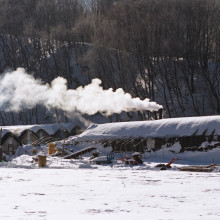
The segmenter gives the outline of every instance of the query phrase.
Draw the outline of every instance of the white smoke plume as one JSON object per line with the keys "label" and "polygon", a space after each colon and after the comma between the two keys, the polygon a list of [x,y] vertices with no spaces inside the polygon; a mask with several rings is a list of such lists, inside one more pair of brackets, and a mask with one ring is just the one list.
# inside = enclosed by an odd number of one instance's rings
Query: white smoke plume
{"label": "white smoke plume", "polygon": [[68,89],[66,85],[67,81],[63,77],[58,77],[51,82],[51,85],[47,84],[44,84],[39,80],[34,79],[34,77],[26,73],[24,69],[19,68],[15,71],[6,73],[0,77],[0,109],[7,111],[18,111],[24,108],[30,109],[39,104],[43,104],[49,109],[52,107],[56,107],[67,112],[72,112],[76,111],[90,115],[92,115],[98,112],[108,115],[115,113],[121,113],[122,111],[126,111],[133,110],[131,111],[143,110],[156,111],[163,107],[155,102],[150,102],[149,99],[141,100],[138,98],[132,98],[130,94],[124,92],[121,88],[114,91],[112,89],[104,90],[100,85],[102,80],[96,79],[92,80],[91,84],[81,87],[81,86],[74,90]]}

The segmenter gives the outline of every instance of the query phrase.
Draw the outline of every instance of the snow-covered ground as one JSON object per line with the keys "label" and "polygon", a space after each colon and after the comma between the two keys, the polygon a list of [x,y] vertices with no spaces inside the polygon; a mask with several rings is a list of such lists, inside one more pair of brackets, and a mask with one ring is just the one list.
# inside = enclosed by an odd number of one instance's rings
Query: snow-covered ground
{"label": "snow-covered ground", "polygon": [[219,207],[220,199],[220,191],[219,186],[220,178],[219,173],[197,173],[169,171],[162,171],[150,170],[137,167],[119,168],[104,166],[92,170],[90,166],[83,169],[25,169],[19,168],[15,169],[1,168],[0,206],[1,205],[0,219],[106,219],[167,219],[171,220],[182,219],[220,219],[220,213]]}
{"label": "snow-covered ground", "polygon": [[[220,148],[216,141],[210,142],[204,141],[200,147],[213,146],[217,146],[207,151],[185,151],[179,154],[181,146],[177,141],[171,146],[167,147],[166,145],[156,152],[152,151],[145,152],[142,156],[143,164],[133,166],[124,164],[120,158],[125,158],[126,154],[122,153],[114,154],[114,159],[111,164],[99,165],[90,162],[91,153],[87,153],[80,159],[65,159],[61,157],[53,157],[48,154],[48,145],[44,145],[37,147],[29,145],[19,147],[14,157],[8,162],[0,162],[0,205],[1,209],[0,214],[0,219],[24,220],[35,219],[55,220],[66,219],[85,219],[91,220],[106,219],[104,220],[121,219],[132,220],[136,219],[165,220],[201,220],[220,220],[220,189],[219,185],[220,179]],[[96,147],[102,157],[108,155],[112,150],[111,146],[104,148],[101,144],[94,141],[80,142],[80,139],[86,138],[83,134],[77,137],[70,137],[64,141],[56,142],[56,147],[62,149],[65,143],[65,150],[75,152],[90,147]],[[196,165],[203,166],[212,164],[217,164],[212,172],[191,172],[179,171],[182,166]],[[47,155],[47,166],[43,168],[38,168],[38,162],[32,159],[35,153]],[[166,170],[161,170],[155,166],[161,163],[167,164],[172,158],[176,159],[171,168]],[[111,129],[104,132],[102,134],[112,133]],[[95,138],[101,133],[94,133]],[[91,131],[89,128],[85,133]],[[185,125],[182,127],[187,130]],[[212,124],[216,125],[216,121]]]}
{"label": "snow-covered ground", "polygon": [[[220,167],[209,173],[179,171],[179,167],[187,165],[198,164],[209,164],[213,161],[204,160],[202,152],[194,154],[198,157],[192,157],[193,153],[183,156],[173,164],[171,169],[162,171],[154,166],[160,162],[169,162],[171,155],[165,153],[161,151],[161,154],[151,155],[147,154],[143,155],[144,164],[135,166],[125,165],[115,157],[113,164],[107,165],[102,165],[90,164],[88,155],[80,159],[65,160],[58,157],[52,157],[47,155],[47,168],[38,168],[38,163],[32,161],[32,156],[22,155],[7,163],[1,163],[0,170],[1,173],[0,178],[1,185],[0,192],[0,204],[1,208],[0,219],[65,219],[127,219],[131,220],[136,219],[165,219],[169,220],[184,219],[210,219],[220,219],[220,212],[219,208],[220,200],[220,190],[219,186],[220,178]],[[215,149],[214,155],[219,155],[220,151]],[[212,159],[211,153],[205,154]]]}

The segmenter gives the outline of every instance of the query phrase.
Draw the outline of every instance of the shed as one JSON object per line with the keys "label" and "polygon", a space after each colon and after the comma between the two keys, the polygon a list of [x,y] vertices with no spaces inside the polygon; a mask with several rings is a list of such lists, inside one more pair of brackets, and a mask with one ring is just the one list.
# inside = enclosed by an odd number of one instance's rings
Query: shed
{"label": "shed", "polygon": [[81,133],[82,133],[82,129],[77,125],[71,130],[70,135],[77,135]]}
{"label": "shed", "polygon": [[[27,136],[27,130],[29,131],[29,135],[32,136],[32,143],[35,138],[33,138],[33,136],[41,138],[51,136],[58,138],[62,138],[67,137],[73,132],[79,133],[81,131],[81,127],[83,128],[84,126],[81,122],[80,127],[74,123],[55,123],[53,124],[48,124],[28,125],[22,125],[8,126],[4,126],[2,127],[3,131],[3,133],[5,133],[9,131],[17,135],[17,137],[22,137],[23,139],[26,134]],[[24,142],[27,143],[27,141]]]}
{"label": "shed", "polygon": [[27,144],[33,144],[31,143],[39,139],[38,135],[36,133],[29,129],[27,129],[25,130],[19,135],[19,139],[20,139],[22,143],[26,145]]}
{"label": "shed", "polygon": [[128,151],[159,150],[162,146],[166,144],[168,146],[173,144],[179,142],[183,151],[188,150],[193,150],[198,149],[203,142],[207,141],[211,143],[213,141],[217,142],[215,146],[220,146],[220,116],[203,116],[199,117],[171,118],[152,121],[119,122],[114,123],[98,124],[93,124],[82,133],[77,139],[78,142],[89,141],[101,143],[105,146],[111,145],[114,151]]}
{"label": "shed", "polygon": [[58,129],[52,136],[51,134],[52,137],[57,138],[63,138],[63,139],[68,137],[69,135],[69,134],[68,130],[64,129]]}
{"label": "shed", "polygon": [[19,146],[22,146],[22,142],[20,140],[16,135],[11,132],[7,132],[6,135],[5,133],[1,140],[1,145],[3,148],[3,152],[6,154],[11,155],[15,154],[16,151]]}
{"label": "shed", "polygon": [[48,132],[41,128],[42,129],[40,129],[35,133],[37,134],[39,138],[43,138],[51,136],[48,134]]}

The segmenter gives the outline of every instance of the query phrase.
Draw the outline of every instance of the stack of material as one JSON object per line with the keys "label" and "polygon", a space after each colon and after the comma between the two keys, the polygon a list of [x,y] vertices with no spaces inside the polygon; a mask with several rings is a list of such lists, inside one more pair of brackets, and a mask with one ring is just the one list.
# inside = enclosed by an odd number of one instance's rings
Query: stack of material
{"label": "stack of material", "polygon": [[76,159],[80,156],[84,154],[88,153],[94,150],[96,150],[96,148],[94,147],[88,147],[86,148],[81,150],[73,153],[64,157],[64,159]]}
{"label": "stack of material", "polygon": [[179,170],[182,171],[198,172],[212,172],[215,168],[217,165],[218,164],[210,164],[212,165],[204,166],[188,166],[180,167]]}

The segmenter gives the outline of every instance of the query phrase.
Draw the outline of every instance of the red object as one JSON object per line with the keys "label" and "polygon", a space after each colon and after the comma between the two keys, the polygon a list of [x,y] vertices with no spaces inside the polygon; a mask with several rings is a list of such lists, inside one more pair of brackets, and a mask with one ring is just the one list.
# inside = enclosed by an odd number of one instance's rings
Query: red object
{"label": "red object", "polygon": [[172,159],[168,164],[164,165],[167,167],[168,167],[177,159],[173,158]]}

